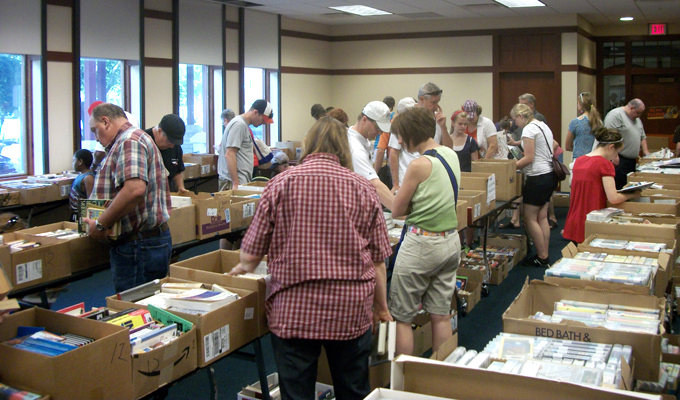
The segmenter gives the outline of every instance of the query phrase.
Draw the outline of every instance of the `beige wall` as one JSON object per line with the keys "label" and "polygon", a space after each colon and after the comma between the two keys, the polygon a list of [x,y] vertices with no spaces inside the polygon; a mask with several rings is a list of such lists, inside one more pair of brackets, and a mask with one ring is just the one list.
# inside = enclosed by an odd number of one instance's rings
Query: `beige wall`
{"label": "beige wall", "polygon": [[[0,53],[31,54],[40,54],[41,48],[41,23],[40,0],[3,0],[1,4],[2,10],[0,13]],[[15,34],[20,31],[22,34]]]}
{"label": "beige wall", "polygon": [[72,68],[72,64],[64,62],[48,62],[47,71],[48,78],[47,95],[48,114],[47,118],[49,130],[49,167],[45,170],[50,174],[72,169],[73,143]]}
{"label": "beige wall", "polygon": [[561,65],[576,65],[578,61],[579,45],[577,38],[579,34],[575,33],[561,33]]}
{"label": "beige wall", "polygon": [[[340,108],[344,108],[344,106],[334,101],[331,95],[332,91],[332,78],[328,75],[317,75],[287,74],[281,75],[281,122],[282,128],[281,141],[302,141],[306,133],[315,121],[311,116],[310,109],[313,104],[320,103],[326,107],[330,105]],[[349,110],[345,110],[348,114],[352,118]]]}
{"label": "beige wall", "polygon": [[240,88],[239,81],[239,76],[238,71],[227,71],[226,100],[226,104],[225,108],[231,108],[237,115],[240,113],[239,100],[239,92]]}
{"label": "beige wall", "polygon": [[144,52],[145,57],[152,58],[157,58],[172,59],[172,21],[149,18],[145,18],[144,25],[145,29]]}
{"label": "beige wall", "polygon": [[580,35],[577,36],[578,44],[578,65],[579,65],[594,69],[596,68],[596,52],[597,46],[595,42],[591,40]]}
{"label": "beige wall", "polygon": [[144,5],[145,9],[148,9],[168,12],[172,12],[172,2],[169,0],[145,0]]}
{"label": "beige wall", "polygon": [[297,38],[285,36],[281,38],[282,66],[327,69],[332,68],[332,43],[325,41]]}
{"label": "beige wall", "polygon": [[282,16],[281,25],[281,30],[290,30],[315,34],[322,35],[331,35],[332,31],[331,26],[319,24],[311,22],[295,19]]}
{"label": "beige wall", "polygon": [[[569,123],[577,116],[576,107],[576,100],[578,84],[578,72],[562,72],[562,86],[561,127],[562,134],[560,146],[564,149]],[[572,159],[572,151],[564,151],[563,162],[568,165]],[[568,179],[561,183],[561,191],[569,191]]]}

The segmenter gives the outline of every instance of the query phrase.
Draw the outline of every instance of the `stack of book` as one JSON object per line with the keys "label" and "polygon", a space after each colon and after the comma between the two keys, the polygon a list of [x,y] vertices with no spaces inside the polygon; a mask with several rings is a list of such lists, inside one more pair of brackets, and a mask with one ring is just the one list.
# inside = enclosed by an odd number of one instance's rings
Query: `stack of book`
{"label": "stack of book", "polygon": [[[61,335],[50,332],[43,329],[36,331],[33,333],[4,342],[8,345],[20,349],[49,356],[57,356],[90,343],[94,341],[94,339],[68,333]],[[17,334],[21,335],[21,331]]]}
{"label": "stack of book", "polygon": [[666,250],[666,244],[662,243],[642,242],[623,240],[596,238],[587,244],[593,247],[606,248],[616,250],[625,250],[649,252],[661,252],[662,250]]}
{"label": "stack of book", "polygon": [[619,255],[604,253],[579,252],[572,258],[579,260],[586,260],[613,263],[627,264],[646,265],[654,267],[658,267],[658,259],[649,257],[639,256],[631,256]]}
{"label": "stack of book", "polygon": [[17,389],[13,387],[0,383],[0,399],[7,400],[37,400],[43,398],[41,395],[34,393]]}
{"label": "stack of book", "polygon": [[610,220],[614,216],[619,215],[624,213],[623,209],[613,208],[604,208],[606,209],[594,210],[587,214],[586,221],[599,222],[606,222]]}
{"label": "stack of book", "polygon": [[552,276],[576,279],[608,282],[647,286],[654,273],[654,268],[649,265],[641,264],[595,261],[583,259],[562,258],[551,266],[545,273],[546,276]]}
{"label": "stack of book", "polygon": [[49,232],[39,233],[35,236],[49,237],[67,240],[74,239],[80,237],[87,236],[87,233],[81,233],[74,229],[57,229],[59,230]]}
{"label": "stack of book", "polygon": [[205,288],[202,283],[160,283],[160,281],[154,281],[118,294],[119,299],[146,306],[152,305],[161,309],[192,314],[203,314],[228,304],[238,299],[238,295],[219,285],[211,285],[210,289]]}

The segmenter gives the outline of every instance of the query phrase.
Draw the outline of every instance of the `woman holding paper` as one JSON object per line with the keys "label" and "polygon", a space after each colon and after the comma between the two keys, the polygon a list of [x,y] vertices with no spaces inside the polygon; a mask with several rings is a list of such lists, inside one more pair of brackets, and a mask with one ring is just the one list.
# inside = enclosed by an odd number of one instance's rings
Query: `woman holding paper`
{"label": "woman holding paper", "polygon": [[593,151],[578,158],[574,165],[572,173],[573,177],[571,186],[570,205],[563,233],[564,238],[580,244],[585,240],[585,223],[588,213],[592,211],[605,208],[608,201],[613,204],[618,204],[627,200],[640,197],[641,191],[630,193],[617,193],[614,177],[615,171],[612,161],[617,157],[618,153],[623,147],[622,135],[616,130],[600,127],[592,131],[598,144]]}

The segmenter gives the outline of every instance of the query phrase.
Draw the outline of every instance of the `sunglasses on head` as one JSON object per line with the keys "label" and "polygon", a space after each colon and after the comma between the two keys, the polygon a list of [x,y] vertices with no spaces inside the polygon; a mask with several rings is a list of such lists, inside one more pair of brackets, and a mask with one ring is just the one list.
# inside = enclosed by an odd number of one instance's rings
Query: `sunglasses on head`
{"label": "sunglasses on head", "polygon": [[443,92],[443,90],[439,89],[441,90],[438,90],[430,92],[423,94],[426,96],[441,95]]}

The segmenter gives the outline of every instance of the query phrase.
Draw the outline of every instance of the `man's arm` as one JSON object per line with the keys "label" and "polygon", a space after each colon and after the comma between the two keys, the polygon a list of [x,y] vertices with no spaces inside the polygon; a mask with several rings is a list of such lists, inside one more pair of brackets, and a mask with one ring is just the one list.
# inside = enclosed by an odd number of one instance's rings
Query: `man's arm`
{"label": "man's arm", "polygon": [[263,256],[257,256],[246,253],[242,251],[240,253],[240,263],[231,270],[228,275],[232,276],[241,275],[247,273],[252,273],[257,267],[263,258]]}
{"label": "man's arm", "polygon": [[[100,216],[97,222],[106,227],[111,227],[124,216],[133,212],[139,203],[145,200],[146,187],[148,183],[138,178],[133,178],[125,181],[122,187],[109,206]],[[108,238],[108,232],[104,231],[100,231],[96,229],[96,220],[83,219],[89,226],[89,235],[95,239],[102,240]]]}
{"label": "man's arm", "polygon": [[388,161],[392,178],[392,193],[396,192],[400,188],[399,181],[399,158],[401,151],[394,148],[392,148],[390,152]]}
{"label": "man's arm", "polygon": [[642,139],[640,145],[641,143],[641,147],[643,154],[643,156],[646,156],[651,153],[650,152],[648,149],[646,138],[644,139]]}
{"label": "man's arm", "polygon": [[377,173],[378,173],[383,164],[385,149],[381,149],[379,146],[376,151],[376,155],[374,163],[374,168],[376,172]]}
{"label": "man's arm", "polygon": [[181,194],[189,191],[184,187],[184,181],[183,172],[181,172],[173,177],[173,180],[178,190],[178,193]]}
{"label": "man's arm", "polygon": [[373,186],[374,186],[376,190],[381,203],[387,208],[391,210],[392,208],[394,196],[388,187],[379,179],[375,178],[370,181]]}
{"label": "man's arm", "polygon": [[374,263],[376,283],[375,281],[374,303],[373,318],[374,324],[380,321],[394,321],[388,309],[386,298],[387,293],[386,284],[386,268],[384,260],[383,262]]}
{"label": "man's arm", "polygon": [[228,171],[231,178],[232,184],[233,189],[237,189],[239,185],[238,171],[237,166],[237,161],[236,156],[239,149],[235,147],[228,147],[225,155],[227,164]]}

